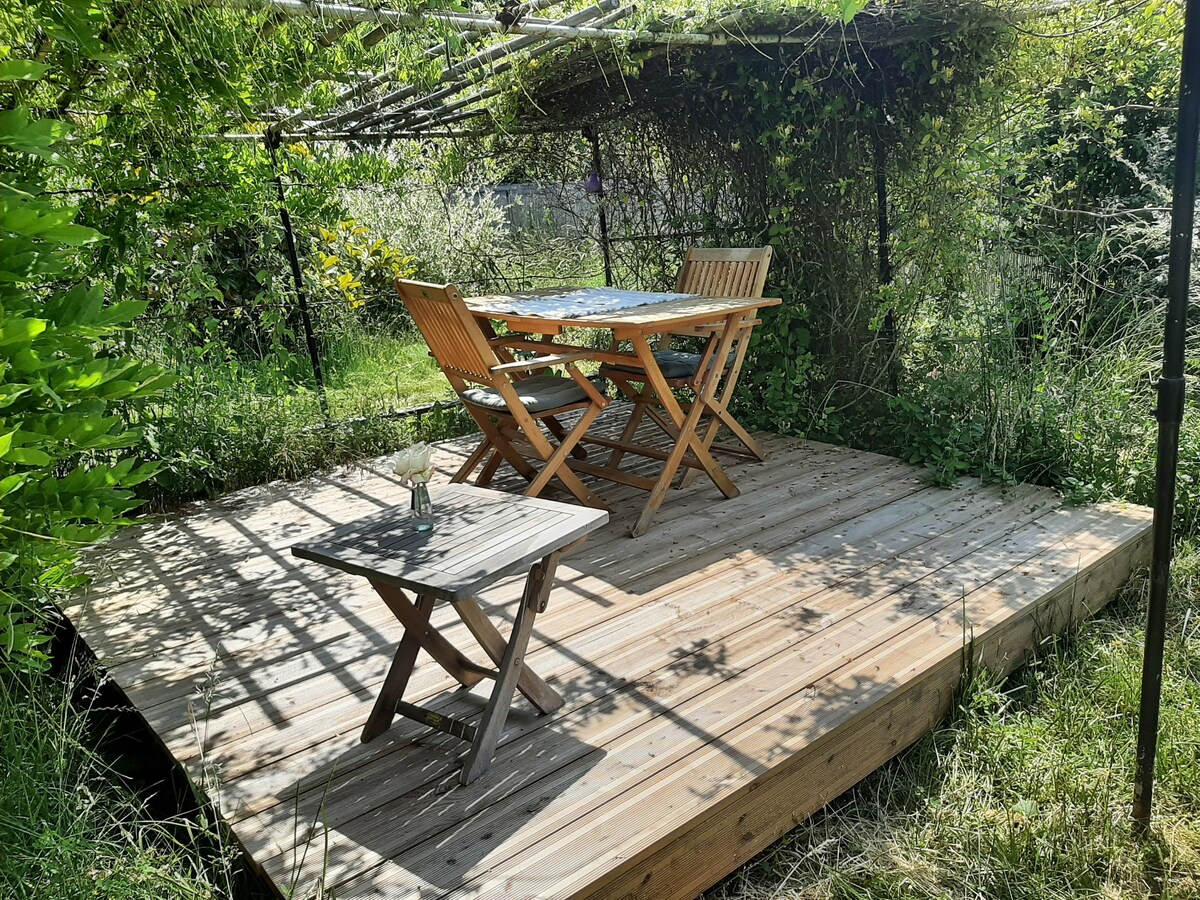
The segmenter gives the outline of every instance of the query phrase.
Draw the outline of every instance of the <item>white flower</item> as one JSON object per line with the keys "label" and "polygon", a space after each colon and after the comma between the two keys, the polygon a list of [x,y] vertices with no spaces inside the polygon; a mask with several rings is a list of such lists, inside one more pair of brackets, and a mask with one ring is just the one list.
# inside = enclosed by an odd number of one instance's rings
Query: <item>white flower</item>
{"label": "white flower", "polygon": [[407,479],[409,475],[413,473],[413,452],[411,448],[406,450],[402,450],[391,459],[391,470],[400,476],[401,480]]}
{"label": "white flower", "polygon": [[432,449],[423,441],[397,453],[393,458],[392,463],[393,472],[403,480],[410,480],[414,482],[427,482],[432,474]]}
{"label": "white flower", "polygon": [[410,476],[413,481],[427,482],[432,474],[432,448],[422,441],[412,446],[409,450],[412,455],[412,468]]}

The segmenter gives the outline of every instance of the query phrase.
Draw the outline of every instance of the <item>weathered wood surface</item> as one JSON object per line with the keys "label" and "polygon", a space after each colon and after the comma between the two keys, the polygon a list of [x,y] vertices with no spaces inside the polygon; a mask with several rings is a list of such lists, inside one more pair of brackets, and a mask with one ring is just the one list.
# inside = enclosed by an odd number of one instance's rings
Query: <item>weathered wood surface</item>
{"label": "weathered wood surface", "polygon": [[[635,488],[607,486],[614,519],[561,564],[549,607],[532,630],[526,660],[566,702],[547,718],[519,699],[500,737],[492,770],[469,787],[457,785],[461,742],[405,720],[366,746],[357,740],[400,637],[400,626],[364,580],[291,559],[289,546],[354,518],[407,502],[408,494],[379,462],[294,484],[273,484],[195,508],[190,515],[128,532],[96,558],[97,581],[67,611],[120,685],[196,781],[208,786],[241,841],[278,884],[309,888],[319,879],[345,897],[686,897],[694,895],[904,748],[946,712],[961,675],[965,637],[975,658],[999,670],[1017,665],[1038,640],[1101,605],[1147,554],[1148,510],[1112,505],[1073,509],[1042,488],[1001,489],[968,480],[947,490],[925,484],[920,472],[883,456],[759,434],[770,461],[728,464],[742,496],[720,501],[703,482],[676,493],[646,537],[627,537],[642,496]],[[405,696],[460,719],[478,718],[491,683],[446,694],[456,682],[430,659],[419,660]],[[489,616],[513,621],[524,578],[509,577],[480,599]],[[468,627],[440,604],[433,621],[458,646],[472,645]],[[452,471],[474,446],[470,440],[442,446],[437,468]],[[614,409],[593,428],[614,438],[623,422]]]}
{"label": "weathered wood surface", "polygon": [[431,489],[439,526],[430,532],[416,532],[409,526],[406,509],[381,511],[292,546],[292,555],[447,600],[468,599],[502,575],[526,571],[531,564],[594,530],[609,518],[606,511],[451,483]]}
{"label": "weathered wood surface", "polygon": [[[608,512],[453,483],[432,490],[438,512],[436,527],[426,531],[413,530],[407,510],[399,509],[373,514],[292,546],[293,556],[365,577],[402,624],[405,632],[361,736],[363,742],[374,740],[390,728],[397,713],[471,743],[459,781],[468,785],[487,771],[510,709],[513,694],[517,687],[545,715],[562,707],[562,698],[523,663],[536,615],[545,610],[561,554],[608,520]],[[402,700],[420,650],[424,650],[464,687],[472,687],[485,677],[496,680],[482,718],[477,726]],[[506,574],[528,571],[526,589],[508,640],[502,637],[476,603],[475,595]],[[492,670],[473,661],[440,633],[430,621],[436,598],[452,602],[457,613],[498,668]],[[415,592],[415,605],[401,588]]]}

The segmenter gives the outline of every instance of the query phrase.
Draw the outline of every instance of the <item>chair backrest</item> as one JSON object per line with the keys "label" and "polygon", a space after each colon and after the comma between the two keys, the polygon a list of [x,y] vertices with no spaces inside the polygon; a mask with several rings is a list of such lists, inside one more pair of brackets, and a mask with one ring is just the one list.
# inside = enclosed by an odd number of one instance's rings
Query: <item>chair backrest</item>
{"label": "chair backrest", "polygon": [[492,385],[496,379],[489,369],[498,364],[498,359],[486,339],[481,328],[466,306],[458,287],[452,284],[440,285],[397,279],[396,289],[440,367],[446,372],[477,383]]}
{"label": "chair backrest", "polygon": [[757,298],[762,296],[772,253],[770,245],[760,248],[691,248],[688,252],[679,275],[676,291],[706,296],[739,297]]}

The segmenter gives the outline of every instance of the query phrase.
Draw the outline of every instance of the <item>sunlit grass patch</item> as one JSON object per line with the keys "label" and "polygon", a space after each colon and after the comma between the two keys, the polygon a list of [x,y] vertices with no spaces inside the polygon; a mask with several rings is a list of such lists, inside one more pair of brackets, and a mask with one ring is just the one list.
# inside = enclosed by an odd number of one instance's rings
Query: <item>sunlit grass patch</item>
{"label": "sunlit grass patch", "polygon": [[95,721],[71,703],[74,685],[43,677],[6,676],[0,679],[0,895],[13,900],[70,900],[77,898],[107,898],[111,900],[203,900],[234,895],[236,880],[234,854],[215,835],[193,821],[157,819],[96,748],[102,736],[95,733]]}

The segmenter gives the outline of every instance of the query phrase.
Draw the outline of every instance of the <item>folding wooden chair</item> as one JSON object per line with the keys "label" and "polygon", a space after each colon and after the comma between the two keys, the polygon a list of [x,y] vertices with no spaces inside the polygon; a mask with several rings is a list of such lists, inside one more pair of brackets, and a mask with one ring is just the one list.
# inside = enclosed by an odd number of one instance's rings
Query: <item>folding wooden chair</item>
{"label": "folding wooden chair", "polygon": [[[593,421],[610,402],[600,389],[578,370],[574,363],[594,357],[586,351],[544,355],[521,361],[502,362],[464,302],[457,287],[397,279],[396,288],[438,364],[485,438],[451,480],[463,483],[492,449],[530,483],[524,494],[537,497],[555,477],[580,503],[600,509],[605,506],[566,464]],[[575,409],[583,412],[569,431],[554,417]],[[546,373],[549,367],[562,365],[569,377],[565,378]],[[536,469],[518,447],[525,447],[541,466]],[[551,442],[539,425],[544,422],[557,444]]]}
{"label": "folding wooden chair", "polygon": [[[714,297],[762,297],[772,253],[770,245],[760,248],[691,248],[687,254],[675,287],[678,292]],[[676,333],[662,335],[654,355],[669,386],[674,389],[687,388],[698,394],[701,383],[706,379],[722,325],[697,327],[677,334],[686,337],[702,337],[706,339],[704,350],[699,353],[671,349],[670,344]],[[674,439],[677,429],[656,409],[657,397],[640,365],[604,365],[599,373],[613,382],[621,393],[635,405],[620,439],[624,443],[631,442],[646,415]],[[704,447],[763,460],[767,458],[761,446],[726,415],[712,414],[703,436]],[[748,338],[758,320],[746,319],[741,322],[725,371],[716,375],[722,380],[715,399],[722,413],[732,396],[748,349]],[[743,447],[713,444],[723,424],[728,426]],[[617,449],[611,454],[606,465],[612,468],[619,467],[624,451]],[[682,485],[696,475],[694,469],[684,471]]]}

